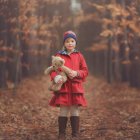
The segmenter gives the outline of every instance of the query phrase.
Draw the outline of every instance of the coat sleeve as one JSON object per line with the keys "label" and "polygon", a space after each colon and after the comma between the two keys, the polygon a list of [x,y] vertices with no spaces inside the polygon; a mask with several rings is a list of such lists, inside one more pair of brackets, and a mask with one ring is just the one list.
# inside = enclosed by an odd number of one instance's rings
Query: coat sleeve
{"label": "coat sleeve", "polygon": [[80,54],[80,67],[78,71],[77,69],[78,75],[78,77],[76,78],[83,80],[81,81],[85,81],[85,80],[88,75],[88,68],[85,60],[83,56],[83,55]]}
{"label": "coat sleeve", "polygon": [[56,71],[52,71],[50,74],[51,80],[55,80],[53,79],[58,75],[60,75],[58,74],[62,72],[61,68],[60,67],[57,71],[56,73]]}
{"label": "coat sleeve", "polygon": [[54,79],[58,74],[54,71],[50,73],[51,80],[55,80]]}

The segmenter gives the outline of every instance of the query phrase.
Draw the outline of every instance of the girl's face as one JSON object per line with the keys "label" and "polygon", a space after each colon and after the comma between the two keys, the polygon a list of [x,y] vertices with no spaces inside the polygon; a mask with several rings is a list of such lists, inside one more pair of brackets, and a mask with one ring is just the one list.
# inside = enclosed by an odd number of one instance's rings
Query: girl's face
{"label": "girl's face", "polygon": [[68,52],[72,52],[76,46],[76,41],[72,38],[67,38],[64,43],[64,45],[66,49]]}

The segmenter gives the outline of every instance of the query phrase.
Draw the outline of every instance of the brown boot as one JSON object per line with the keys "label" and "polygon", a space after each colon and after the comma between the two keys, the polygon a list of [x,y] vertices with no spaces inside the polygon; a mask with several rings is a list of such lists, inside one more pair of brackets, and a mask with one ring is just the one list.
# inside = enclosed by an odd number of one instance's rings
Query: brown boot
{"label": "brown boot", "polygon": [[79,116],[71,116],[70,119],[72,130],[72,135],[73,139],[77,140],[76,139],[78,140],[79,136]]}
{"label": "brown boot", "polygon": [[66,135],[65,137],[66,133],[66,129],[67,123],[68,118],[66,117],[61,117],[61,115],[58,119],[59,131],[59,133],[58,140],[65,140],[66,139]]}

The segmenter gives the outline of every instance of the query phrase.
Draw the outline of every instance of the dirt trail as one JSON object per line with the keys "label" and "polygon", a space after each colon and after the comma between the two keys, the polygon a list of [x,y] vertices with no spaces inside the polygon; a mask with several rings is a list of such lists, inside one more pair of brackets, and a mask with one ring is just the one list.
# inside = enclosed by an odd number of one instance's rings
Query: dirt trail
{"label": "dirt trail", "polygon": [[[128,87],[127,84],[115,85],[108,85],[105,81],[89,76],[85,85],[86,94],[85,95],[87,99],[88,103],[88,108],[81,108],[81,140],[140,140],[140,90],[133,89]],[[0,140],[56,140],[57,136],[57,117],[59,113],[59,109],[48,106],[48,102],[52,95],[47,91],[47,87],[48,81],[45,77],[40,76],[31,80],[27,79],[24,80],[16,91],[16,95],[14,95],[8,90],[4,91],[0,91]],[[68,125],[67,134],[69,139],[71,131],[69,123]]]}
{"label": "dirt trail", "polygon": [[89,139],[90,140],[140,140],[140,90],[138,90],[131,88],[126,84],[116,85],[118,84],[110,85],[109,85],[105,82],[101,80],[97,79],[92,79],[94,78],[90,76],[89,81],[93,81],[93,88],[87,88],[87,97],[89,104],[87,110],[83,110],[82,114],[83,126],[84,127],[86,128],[85,132],[81,133],[82,135],[83,140]]}

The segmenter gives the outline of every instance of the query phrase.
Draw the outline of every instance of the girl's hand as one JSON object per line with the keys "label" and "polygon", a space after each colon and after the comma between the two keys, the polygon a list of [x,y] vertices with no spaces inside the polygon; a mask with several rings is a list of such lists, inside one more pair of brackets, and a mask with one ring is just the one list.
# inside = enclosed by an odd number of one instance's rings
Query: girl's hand
{"label": "girl's hand", "polygon": [[72,79],[77,76],[78,76],[78,72],[73,70],[73,71],[70,72],[68,76],[71,80]]}

